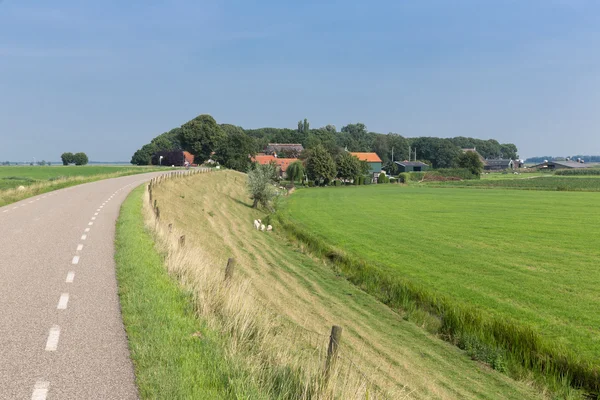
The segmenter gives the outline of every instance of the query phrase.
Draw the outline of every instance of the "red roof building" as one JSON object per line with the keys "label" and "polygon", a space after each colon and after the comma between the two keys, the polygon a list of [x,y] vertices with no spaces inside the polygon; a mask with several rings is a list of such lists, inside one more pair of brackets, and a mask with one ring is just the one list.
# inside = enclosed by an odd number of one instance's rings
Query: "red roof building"
{"label": "red roof building", "polygon": [[298,160],[297,158],[278,158],[272,155],[257,155],[251,159],[252,161],[264,165],[273,162],[277,165],[281,173],[285,172],[290,164]]}

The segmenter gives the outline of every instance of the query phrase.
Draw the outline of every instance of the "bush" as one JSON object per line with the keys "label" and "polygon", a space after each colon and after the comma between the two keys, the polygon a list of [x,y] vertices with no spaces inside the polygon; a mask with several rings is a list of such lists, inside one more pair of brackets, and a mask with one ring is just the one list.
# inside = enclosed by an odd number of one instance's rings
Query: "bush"
{"label": "bush", "polygon": [[600,169],[582,168],[580,169],[567,169],[559,170],[555,172],[555,175],[570,176],[583,176],[587,175],[600,176]]}
{"label": "bush", "polygon": [[355,185],[359,185],[360,183],[360,178],[359,176],[355,176],[353,180],[353,184]]}
{"label": "bush", "polygon": [[447,177],[452,177],[459,178],[463,180],[467,180],[480,179],[480,174],[473,174],[469,169],[465,168],[450,168],[448,169],[438,169],[434,171],[437,175]]}
{"label": "bush", "polygon": [[372,182],[372,178],[369,176],[363,178],[364,180],[364,184],[366,185],[370,185]]}
{"label": "bush", "polygon": [[381,172],[378,177],[377,183],[380,184],[386,183],[386,175],[382,172]]}
{"label": "bush", "polygon": [[397,179],[393,177],[389,178],[389,183],[397,183]]}
{"label": "bush", "polygon": [[313,180],[309,180],[307,181],[308,187],[313,187],[315,186],[315,182]]}
{"label": "bush", "polygon": [[402,183],[408,183],[410,180],[410,174],[406,172],[405,172],[398,174],[398,180]]}

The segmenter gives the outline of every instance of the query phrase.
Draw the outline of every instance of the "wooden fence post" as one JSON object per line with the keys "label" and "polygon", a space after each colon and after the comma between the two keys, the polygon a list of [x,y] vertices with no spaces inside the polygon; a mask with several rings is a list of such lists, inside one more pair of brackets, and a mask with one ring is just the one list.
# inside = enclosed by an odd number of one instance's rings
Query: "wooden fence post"
{"label": "wooden fence post", "polygon": [[172,233],[172,230],[173,224],[171,223],[168,225],[169,233]]}
{"label": "wooden fence post", "polygon": [[181,248],[185,247],[185,242],[186,238],[185,235],[181,235],[183,236],[180,236],[179,240],[179,244]]}
{"label": "wooden fence post", "polygon": [[342,329],[340,326],[336,326],[332,326],[329,344],[327,355],[325,371],[325,378],[329,379],[330,372],[336,361],[338,357],[338,349],[341,341]]}
{"label": "wooden fence post", "polygon": [[160,218],[160,212],[159,207],[156,207],[155,211],[157,220],[161,219]]}
{"label": "wooden fence post", "polygon": [[235,266],[236,262],[234,258],[229,258],[226,266],[225,273],[225,282],[230,282],[233,276]]}

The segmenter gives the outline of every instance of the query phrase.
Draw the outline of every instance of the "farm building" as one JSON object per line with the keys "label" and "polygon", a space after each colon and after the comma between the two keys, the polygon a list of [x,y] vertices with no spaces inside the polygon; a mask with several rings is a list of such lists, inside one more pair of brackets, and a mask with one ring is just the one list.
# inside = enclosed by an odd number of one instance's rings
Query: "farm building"
{"label": "farm building", "polygon": [[359,160],[367,162],[370,168],[370,175],[377,175],[381,172],[382,168],[382,161],[376,153],[372,152],[351,152],[351,154],[359,159]]}
{"label": "farm building", "polygon": [[304,149],[301,144],[296,144],[274,143],[269,143],[264,150],[264,154],[269,155],[279,156],[286,157],[297,158]]}
{"label": "farm building", "polygon": [[257,155],[252,158],[252,162],[255,162],[262,165],[268,164],[274,162],[277,166],[281,177],[285,177],[285,173],[289,165],[294,162],[299,160],[296,158],[279,158],[273,155]]}
{"label": "farm building", "polygon": [[587,164],[575,161],[547,161],[534,166],[533,168],[536,168],[540,170],[554,170],[563,169],[584,168],[589,168],[592,164]]}
{"label": "farm building", "polygon": [[399,172],[415,172],[426,171],[430,169],[429,165],[421,162],[415,161],[403,161],[401,162],[395,161],[395,163],[398,167],[399,168]]}
{"label": "farm building", "polygon": [[194,165],[194,155],[186,151],[162,151],[155,153],[152,157],[152,165],[179,166],[185,166],[186,162],[190,165]]}
{"label": "farm building", "polygon": [[484,170],[489,171],[501,171],[511,169],[516,169],[515,164],[513,160],[509,159],[495,159],[491,160],[487,159],[489,160],[484,160]]}

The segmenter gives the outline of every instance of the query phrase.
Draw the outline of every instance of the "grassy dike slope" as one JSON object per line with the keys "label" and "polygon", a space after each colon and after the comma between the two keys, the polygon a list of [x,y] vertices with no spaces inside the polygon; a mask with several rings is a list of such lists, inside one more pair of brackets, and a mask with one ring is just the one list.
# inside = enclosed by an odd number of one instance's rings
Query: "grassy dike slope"
{"label": "grassy dike slope", "polygon": [[[153,194],[160,208],[160,224],[172,223],[176,231],[173,235],[186,234],[186,255],[169,268],[188,282],[201,281],[205,269],[222,271],[228,257],[237,259],[235,277],[244,282],[246,289],[244,301],[267,309],[274,317],[278,339],[294,351],[298,346],[298,332],[309,330],[317,335],[304,341],[303,346],[323,349],[327,344],[326,336],[334,323],[344,328],[341,347],[343,360],[350,360],[378,387],[395,395],[389,398],[458,399],[529,399],[543,397],[523,382],[516,382],[501,374],[471,360],[459,349],[438,339],[413,323],[404,321],[399,315],[340,277],[326,264],[308,255],[278,232],[264,233],[253,229],[252,221],[257,218],[266,219],[264,214],[251,208],[245,185],[246,176],[233,170],[168,181],[154,188]],[[198,291],[194,296],[197,308],[202,309],[203,303],[211,301]],[[161,288],[152,288],[144,297],[152,299],[160,295]],[[140,333],[137,337],[130,334],[132,350],[146,334]],[[136,193],[134,208],[128,212],[139,213],[139,200]],[[141,258],[151,251],[146,247],[140,253]],[[143,372],[141,363],[137,362],[138,373]],[[141,221],[135,229],[143,232]],[[132,292],[133,299],[142,297]],[[125,316],[130,313],[124,304]],[[129,333],[131,322],[126,318]],[[162,353],[160,342],[156,351]],[[130,241],[122,235],[120,240]]]}
{"label": "grassy dike slope", "polygon": [[223,341],[194,316],[189,294],[185,293],[166,272],[163,259],[155,250],[153,237],[145,228],[142,212],[142,201],[143,187],[132,192],[122,207],[116,230],[116,258],[120,300],[124,323],[126,328],[140,396],[143,399],[197,399],[260,398],[252,384],[247,382],[245,388],[235,382],[243,382],[244,374],[228,362],[223,351]]}

